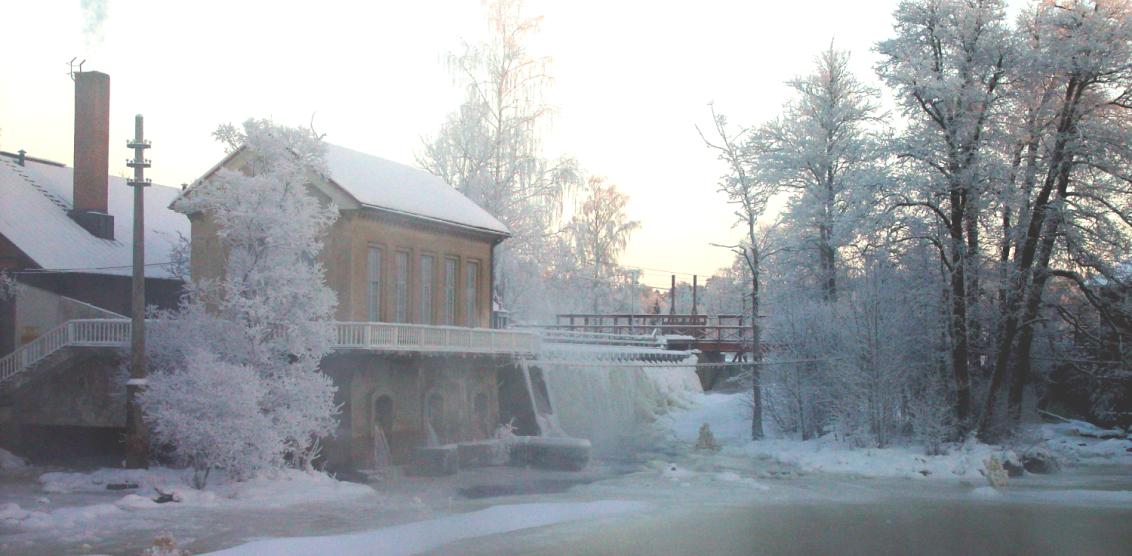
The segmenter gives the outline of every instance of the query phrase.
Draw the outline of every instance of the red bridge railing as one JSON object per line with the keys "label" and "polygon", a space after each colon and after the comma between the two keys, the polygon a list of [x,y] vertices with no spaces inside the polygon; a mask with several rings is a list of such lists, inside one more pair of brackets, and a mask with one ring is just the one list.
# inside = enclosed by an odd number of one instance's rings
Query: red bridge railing
{"label": "red bridge railing", "polygon": [[687,336],[702,349],[714,351],[748,351],[753,331],[743,315],[718,315],[626,314],[561,314],[556,316],[556,322],[552,329],[609,334],[649,335],[653,333],[671,336]]}

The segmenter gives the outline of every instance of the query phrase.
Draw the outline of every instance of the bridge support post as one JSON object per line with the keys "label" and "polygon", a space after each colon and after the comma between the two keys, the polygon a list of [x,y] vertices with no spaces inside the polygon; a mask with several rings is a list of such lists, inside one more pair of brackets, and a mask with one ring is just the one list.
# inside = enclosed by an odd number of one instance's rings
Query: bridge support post
{"label": "bridge support post", "polygon": [[[716,366],[711,366],[707,367],[697,367],[696,372],[700,379],[703,390],[708,391],[713,389],[729,376],[724,367]],[[699,357],[699,363],[715,364],[724,362],[725,358],[722,352],[714,351],[707,351],[701,353]]]}

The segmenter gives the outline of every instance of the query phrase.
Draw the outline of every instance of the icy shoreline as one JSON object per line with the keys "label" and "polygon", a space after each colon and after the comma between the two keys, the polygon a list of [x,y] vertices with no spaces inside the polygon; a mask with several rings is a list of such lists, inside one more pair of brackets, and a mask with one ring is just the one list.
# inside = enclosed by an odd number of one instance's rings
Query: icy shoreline
{"label": "icy shoreline", "polygon": [[[721,394],[688,392],[686,396],[692,406],[686,410],[673,412],[662,419],[663,426],[669,427],[676,441],[690,445],[696,442],[700,425],[708,423],[724,455],[772,459],[809,473],[825,473],[874,478],[951,479],[985,482],[981,472],[989,458],[1009,459],[1016,456],[1017,449],[974,442],[953,445],[941,455],[927,455],[922,447],[911,445],[871,448],[855,448],[828,436],[806,441],[776,438],[753,441],[749,438],[750,409],[745,393]],[[1115,438],[1103,439],[1076,435],[1079,428],[1092,426],[1085,423],[1040,424],[1028,432],[1037,439],[1029,448],[1044,447],[1063,463],[1073,465],[1108,464],[1132,466],[1132,440]]]}

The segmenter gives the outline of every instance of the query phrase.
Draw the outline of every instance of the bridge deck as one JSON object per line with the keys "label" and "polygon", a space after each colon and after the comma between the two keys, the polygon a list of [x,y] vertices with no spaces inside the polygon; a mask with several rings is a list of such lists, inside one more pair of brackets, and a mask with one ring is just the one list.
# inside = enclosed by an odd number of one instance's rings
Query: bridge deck
{"label": "bridge deck", "polygon": [[557,314],[556,324],[549,329],[601,334],[685,336],[686,342],[670,341],[670,348],[677,342],[682,347],[704,351],[743,353],[749,351],[753,333],[751,326],[745,324],[745,317],[741,315],[720,315],[716,316],[700,315],[622,314]]}

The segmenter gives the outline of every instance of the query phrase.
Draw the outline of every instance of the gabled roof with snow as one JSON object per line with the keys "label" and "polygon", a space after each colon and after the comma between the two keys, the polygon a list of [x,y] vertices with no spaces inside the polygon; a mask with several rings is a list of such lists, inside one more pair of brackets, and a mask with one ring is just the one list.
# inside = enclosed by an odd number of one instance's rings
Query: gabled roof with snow
{"label": "gabled roof with snow", "polygon": [[492,215],[438,177],[426,171],[336,145],[326,144],[326,159],[331,181],[339,185],[363,205],[397,212],[495,233],[501,235],[510,235],[508,228]]}
{"label": "gabled roof with snow", "polygon": [[[424,170],[325,142],[327,169],[330,175],[324,177],[336,194],[331,197],[350,205],[401,214],[420,219],[503,237],[511,236],[509,229],[491,214],[438,177]],[[193,189],[242,153],[243,147],[228,155],[196,181],[185,193],[190,194]]]}
{"label": "gabled roof with snow", "polygon": [[[70,218],[67,213],[72,208],[73,168],[29,159],[21,166],[9,156],[0,156],[0,233],[43,269],[69,270],[86,273],[125,276],[131,275],[132,247],[133,189],[126,185],[126,178],[109,176],[108,211],[114,218],[114,240],[101,239],[93,235]],[[167,208],[179,193],[179,189],[155,184],[145,190],[145,273],[148,278],[172,278],[169,266],[171,252],[179,239],[178,234],[189,235],[189,221],[185,216]]]}

